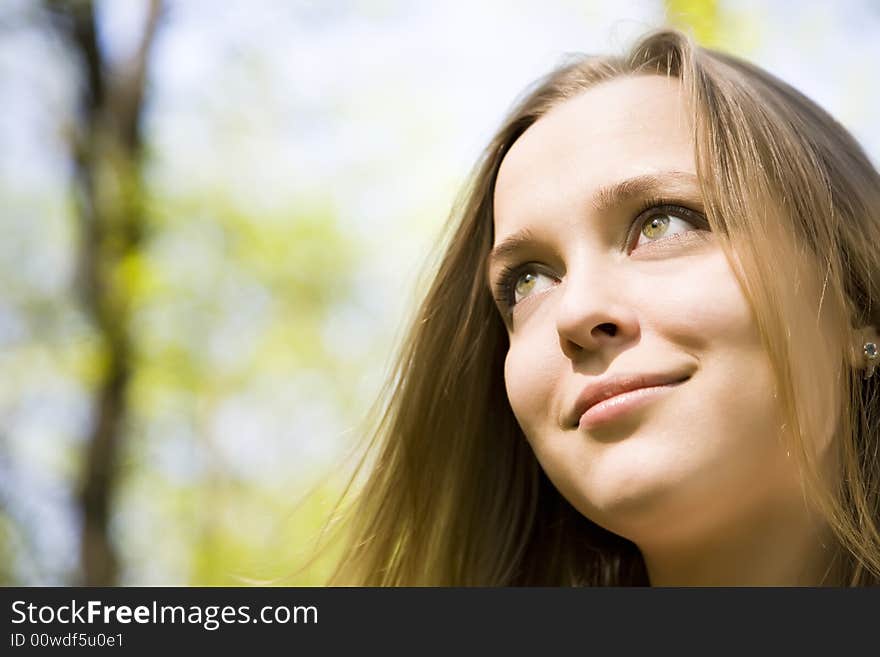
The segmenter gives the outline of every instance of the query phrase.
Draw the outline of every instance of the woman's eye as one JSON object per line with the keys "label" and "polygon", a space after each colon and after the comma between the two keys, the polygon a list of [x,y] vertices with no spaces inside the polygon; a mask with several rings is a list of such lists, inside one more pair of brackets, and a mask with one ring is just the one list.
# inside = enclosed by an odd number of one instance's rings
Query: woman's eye
{"label": "woman's eye", "polygon": [[540,270],[536,265],[530,264],[522,266],[505,268],[500,274],[497,285],[496,300],[504,313],[509,313],[521,301],[530,296],[548,289],[554,285],[556,280],[553,276]]}
{"label": "woman's eye", "polygon": [[537,271],[531,270],[521,273],[515,280],[513,286],[513,299],[514,303],[518,303],[523,299],[533,293],[547,289],[552,286],[553,282],[551,278],[547,275]]}
{"label": "woman's eye", "polygon": [[677,234],[683,233],[697,228],[694,224],[671,211],[656,212],[642,221],[637,241],[633,248],[636,248],[647,243]]}

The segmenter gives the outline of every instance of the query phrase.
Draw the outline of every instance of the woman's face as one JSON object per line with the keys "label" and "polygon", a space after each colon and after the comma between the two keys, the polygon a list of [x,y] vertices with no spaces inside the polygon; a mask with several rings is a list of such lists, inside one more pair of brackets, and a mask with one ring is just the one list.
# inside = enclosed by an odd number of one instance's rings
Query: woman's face
{"label": "woman's face", "polygon": [[[509,402],[542,467],[563,495],[582,513],[604,527],[637,542],[672,541],[716,531],[751,518],[804,505],[797,470],[780,437],[782,424],[770,366],[747,301],[721,248],[704,220],[688,112],[678,81],[658,76],[624,77],[602,83],[561,104],[542,117],[515,142],[501,165],[494,196],[495,241],[490,264],[490,281],[502,314],[506,314],[510,345],[504,367]],[[507,282],[499,285],[505,267]]]}

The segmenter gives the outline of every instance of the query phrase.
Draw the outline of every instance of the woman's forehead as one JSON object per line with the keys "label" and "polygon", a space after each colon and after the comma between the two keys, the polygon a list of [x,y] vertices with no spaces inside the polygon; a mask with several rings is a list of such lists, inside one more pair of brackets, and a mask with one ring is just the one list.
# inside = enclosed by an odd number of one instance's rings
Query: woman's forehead
{"label": "woman's forehead", "polygon": [[514,220],[518,217],[555,211],[564,212],[566,207],[582,207],[596,197],[598,192],[635,177],[655,175],[670,171],[695,174],[693,139],[688,106],[677,80],[659,76],[622,77],[601,83],[556,106],[532,125],[513,145],[501,165],[494,192],[496,222]]}

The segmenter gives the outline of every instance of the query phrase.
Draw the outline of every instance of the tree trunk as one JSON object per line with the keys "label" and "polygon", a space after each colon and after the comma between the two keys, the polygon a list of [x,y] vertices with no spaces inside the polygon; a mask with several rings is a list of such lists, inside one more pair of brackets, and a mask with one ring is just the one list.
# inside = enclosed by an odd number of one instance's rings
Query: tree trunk
{"label": "tree trunk", "polygon": [[89,0],[46,0],[45,6],[81,68],[82,76],[77,131],[69,146],[74,167],[73,183],[80,238],[76,289],[85,310],[102,341],[105,366],[95,393],[95,419],[86,443],[79,498],[82,525],[81,544],[81,583],[90,586],[112,586],[118,582],[118,557],[110,532],[111,514],[118,481],[118,462],[127,431],[129,408],[127,397],[133,358],[129,290],[123,275],[123,264],[140,250],[145,230],[144,194],[141,170],[142,148],[141,118],[149,53],[160,18],[160,0],[151,0],[138,48],[132,60],[113,71],[97,40],[94,5]]}

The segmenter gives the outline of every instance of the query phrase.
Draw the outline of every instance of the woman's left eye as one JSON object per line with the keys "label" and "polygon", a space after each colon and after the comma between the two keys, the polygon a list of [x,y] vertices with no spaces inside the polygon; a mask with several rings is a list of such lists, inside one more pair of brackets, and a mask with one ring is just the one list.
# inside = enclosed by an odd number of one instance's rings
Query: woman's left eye
{"label": "woman's left eye", "polygon": [[638,219],[639,232],[637,241],[632,248],[637,248],[642,245],[691,230],[697,229],[706,222],[694,212],[685,208],[664,207],[652,209],[650,216]]}

